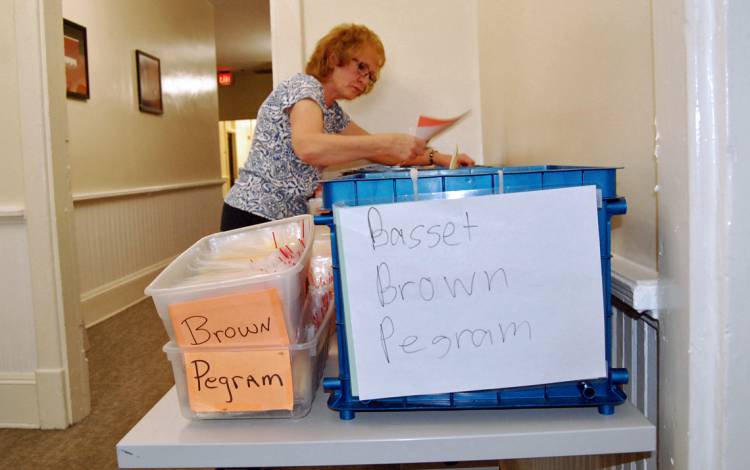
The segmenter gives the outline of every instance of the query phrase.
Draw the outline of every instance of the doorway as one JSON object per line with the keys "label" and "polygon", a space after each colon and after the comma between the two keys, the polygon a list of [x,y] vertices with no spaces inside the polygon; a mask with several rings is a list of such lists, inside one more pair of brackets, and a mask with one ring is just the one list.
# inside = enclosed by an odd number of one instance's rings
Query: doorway
{"label": "doorway", "polygon": [[219,121],[220,148],[220,153],[222,177],[225,182],[223,188],[223,194],[225,195],[239,176],[239,171],[244,165],[249,156],[256,123],[256,119],[242,119],[230,121]]}

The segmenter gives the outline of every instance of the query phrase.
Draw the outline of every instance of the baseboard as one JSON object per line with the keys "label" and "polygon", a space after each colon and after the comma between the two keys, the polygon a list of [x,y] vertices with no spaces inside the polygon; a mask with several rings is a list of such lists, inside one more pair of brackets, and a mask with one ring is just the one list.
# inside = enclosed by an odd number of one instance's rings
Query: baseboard
{"label": "baseboard", "polygon": [[99,287],[81,295],[81,312],[85,328],[87,328],[106,320],[139,302],[145,298],[144,290],[153,279],[174,259],[170,258],[147,267],[111,283]]}
{"label": "baseboard", "polygon": [[23,428],[36,429],[40,427],[40,419],[37,400],[37,387],[35,373],[10,373],[0,372],[0,428]]}
{"label": "baseboard", "polygon": [[35,374],[36,387],[37,391],[36,400],[38,404],[39,421],[41,429],[66,429],[71,423],[69,419],[69,393],[67,388],[66,371],[60,368],[48,368],[46,369],[36,369]]}

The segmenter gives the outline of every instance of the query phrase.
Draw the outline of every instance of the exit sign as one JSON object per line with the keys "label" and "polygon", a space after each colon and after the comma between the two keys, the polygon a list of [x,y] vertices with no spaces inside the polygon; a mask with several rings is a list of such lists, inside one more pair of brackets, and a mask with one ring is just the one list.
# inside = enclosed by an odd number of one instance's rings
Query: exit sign
{"label": "exit sign", "polygon": [[231,86],[233,82],[233,76],[231,71],[219,71],[217,75],[218,79],[218,84],[221,86]]}

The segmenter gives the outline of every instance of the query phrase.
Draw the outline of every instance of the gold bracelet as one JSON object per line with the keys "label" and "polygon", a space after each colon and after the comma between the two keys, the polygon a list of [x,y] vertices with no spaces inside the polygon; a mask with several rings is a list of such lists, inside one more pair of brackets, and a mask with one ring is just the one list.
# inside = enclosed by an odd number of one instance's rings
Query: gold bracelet
{"label": "gold bracelet", "polygon": [[436,152],[436,150],[432,148],[429,148],[428,158],[429,160],[428,166],[429,165],[431,166],[434,165],[434,156]]}

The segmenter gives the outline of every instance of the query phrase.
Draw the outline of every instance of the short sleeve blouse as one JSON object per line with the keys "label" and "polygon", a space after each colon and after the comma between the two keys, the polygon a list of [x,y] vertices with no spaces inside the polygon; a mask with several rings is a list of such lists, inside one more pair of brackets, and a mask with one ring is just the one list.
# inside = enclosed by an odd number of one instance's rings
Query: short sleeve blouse
{"label": "short sleeve blouse", "polygon": [[320,169],[306,163],[299,159],[292,148],[290,110],[293,105],[304,99],[311,99],[317,103],[323,112],[325,133],[339,133],[350,123],[350,118],[335,101],[329,108],[325,105],[322,85],[314,76],[298,74],[278,85],[262,104],[259,110],[249,156],[239,173],[239,177],[226,196],[225,202],[231,206],[273,220],[307,213],[307,200],[313,193],[320,179]]}

